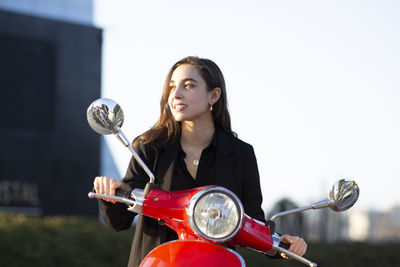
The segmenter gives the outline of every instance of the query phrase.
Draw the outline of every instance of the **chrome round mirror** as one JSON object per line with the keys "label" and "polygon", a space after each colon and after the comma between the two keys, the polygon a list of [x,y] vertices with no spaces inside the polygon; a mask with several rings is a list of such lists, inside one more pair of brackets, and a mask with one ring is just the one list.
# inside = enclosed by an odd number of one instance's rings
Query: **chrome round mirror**
{"label": "chrome round mirror", "polygon": [[357,200],[359,196],[359,188],[355,181],[348,179],[341,179],[334,183],[330,190],[328,194],[331,209],[338,212],[346,210],[353,206]]}
{"label": "chrome round mirror", "polygon": [[118,104],[114,101],[110,99],[105,98],[101,98],[96,100],[88,107],[87,112],[87,119],[89,124],[94,131],[100,134],[106,135],[111,134],[115,134],[119,132],[119,128],[123,125],[124,119],[124,115],[122,110]]}

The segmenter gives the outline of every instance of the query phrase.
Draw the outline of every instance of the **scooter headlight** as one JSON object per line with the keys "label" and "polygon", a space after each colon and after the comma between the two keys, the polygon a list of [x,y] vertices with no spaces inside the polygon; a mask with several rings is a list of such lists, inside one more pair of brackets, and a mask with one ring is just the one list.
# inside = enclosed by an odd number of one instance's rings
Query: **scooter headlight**
{"label": "scooter headlight", "polygon": [[207,239],[218,243],[227,241],[236,235],[241,226],[243,217],[243,207],[238,198],[230,191],[221,187],[211,187],[200,191],[195,194],[190,201],[188,212],[189,224],[196,233]]}

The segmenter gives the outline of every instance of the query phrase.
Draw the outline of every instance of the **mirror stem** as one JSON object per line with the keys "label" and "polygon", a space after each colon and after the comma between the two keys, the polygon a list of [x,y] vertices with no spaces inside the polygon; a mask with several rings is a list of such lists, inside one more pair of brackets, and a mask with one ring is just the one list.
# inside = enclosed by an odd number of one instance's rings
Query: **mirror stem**
{"label": "mirror stem", "polygon": [[312,209],[312,208],[311,204],[310,206],[307,206],[290,210],[277,213],[270,218],[271,221],[273,221],[278,218],[283,216],[292,214],[300,212],[307,210]]}
{"label": "mirror stem", "polygon": [[316,209],[323,208],[330,206],[332,202],[332,200],[328,199],[322,201],[316,202],[308,206],[298,208],[290,210],[277,213],[270,218],[271,221],[273,221],[278,218],[283,216],[292,214],[308,210],[312,209]]}
{"label": "mirror stem", "polygon": [[118,126],[118,130],[115,134],[116,137],[120,140],[123,145],[129,149],[134,157],[145,171],[149,177],[150,179],[150,183],[154,183],[155,178],[153,173],[151,171],[143,161],[133,148],[124,134],[120,128]]}

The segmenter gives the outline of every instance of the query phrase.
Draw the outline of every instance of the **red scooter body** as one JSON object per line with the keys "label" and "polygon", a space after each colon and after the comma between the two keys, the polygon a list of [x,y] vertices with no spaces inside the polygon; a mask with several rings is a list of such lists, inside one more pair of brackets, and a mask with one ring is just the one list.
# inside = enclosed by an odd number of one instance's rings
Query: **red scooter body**
{"label": "red scooter body", "polygon": [[240,229],[235,237],[230,240],[219,245],[198,235],[189,225],[187,211],[192,196],[203,189],[212,188],[212,186],[204,187],[181,191],[165,191],[156,189],[151,191],[144,200],[142,208],[143,215],[157,219],[161,223],[166,225],[178,233],[179,240],[167,243],[160,246],[151,251],[143,261],[141,266],[174,266],[178,267],[197,266],[217,267],[226,266],[245,266],[244,261],[240,255],[232,250],[221,246],[246,246],[261,251],[267,251],[271,248],[273,243],[268,226],[245,215],[242,222]]}
{"label": "red scooter body", "polygon": [[204,241],[196,240],[178,240],[166,243],[156,248],[148,254],[142,262],[140,267],[156,266],[159,267],[197,267],[195,266],[220,267],[226,266],[233,267],[238,267],[245,266],[243,258],[237,253],[232,250],[213,244]]}

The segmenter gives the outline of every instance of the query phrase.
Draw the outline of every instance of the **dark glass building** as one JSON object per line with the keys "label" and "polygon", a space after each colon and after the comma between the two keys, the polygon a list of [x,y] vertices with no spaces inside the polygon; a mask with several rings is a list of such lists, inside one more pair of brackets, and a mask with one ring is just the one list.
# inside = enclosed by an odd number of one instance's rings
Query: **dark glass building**
{"label": "dark glass building", "polygon": [[93,26],[61,21],[7,11],[0,9],[0,117],[0,212],[19,212],[35,215],[97,215],[97,202],[87,198],[87,192],[91,190],[94,177],[99,173],[100,157],[100,137],[90,129],[86,120],[86,109],[92,101],[100,97],[102,30]]}

